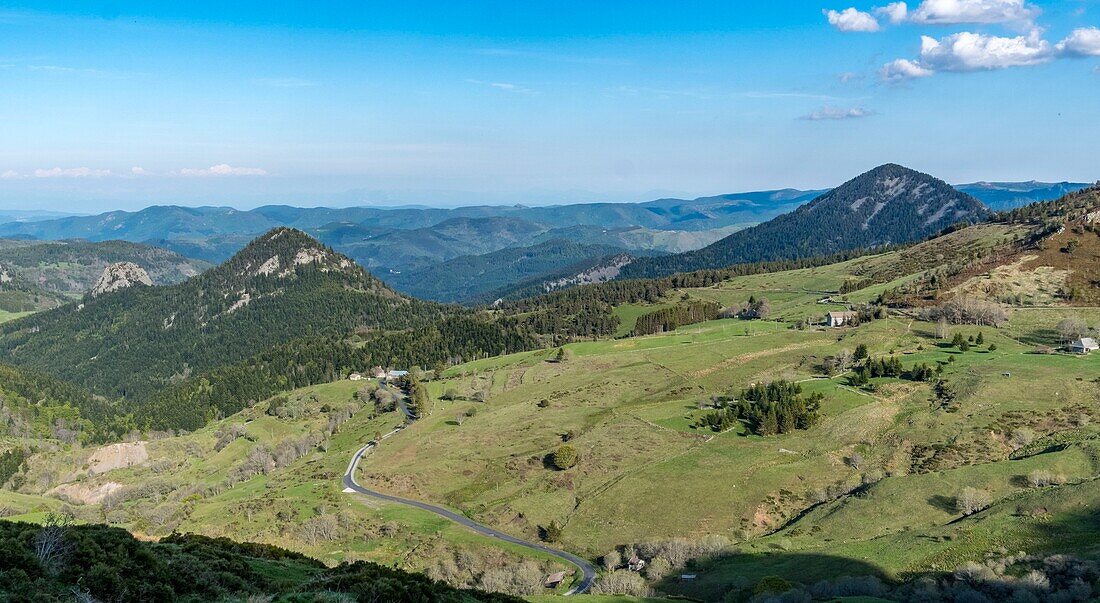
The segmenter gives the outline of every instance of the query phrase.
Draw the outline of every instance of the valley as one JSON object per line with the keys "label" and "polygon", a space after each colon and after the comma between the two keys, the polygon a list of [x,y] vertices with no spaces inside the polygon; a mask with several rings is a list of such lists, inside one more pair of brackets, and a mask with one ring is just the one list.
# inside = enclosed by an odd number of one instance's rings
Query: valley
{"label": "valley", "polygon": [[[1100,356],[1060,353],[1070,318],[1088,331],[1100,326],[1100,309],[1072,300],[1064,283],[1034,297],[978,284],[1008,280],[1025,289],[1038,266],[1089,267],[1092,230],[1067,228],[1033,242],[1037,227],[1018,216],[953,231],[901,249],[787,270],[736,271],[698,287],[688,278],[644,300],[613,304],[614,335],[414,370],[422,395],[402,384],[348,379],[347,372],[259,400],[189,431],[138,432],[104,450],[85,436],[60,441],[49,417],[5,446],[30,451],[7,475],[0,503],[10,521],[42,521],[48,512],[62,512],[85,522],[106,522],[155,539],[179,531],[287,547],[331,564],[360,559],[416,571],[451,584],[532,596],[545,592],[544,577],[565,571],[558,595],[582,584],[579,568],[554,557],[478,534],[425,510],[344,492],[347,464],[369,441],[379,442],[356,466],[356,483],[386,495],[438,505],[515,538],[570,552],[603,565],[592,591],[685,596],[698,600],[743,600],[768,580],[809,588],[835,588],[837,576],[865,576],[860,592],[887,594],[931,573],[1007,557],[1015,550],[1096,558],[1098,512]],[[803,427],[767,427],[766,418],[717,423],[757,383],[791,383],[802,398],[820,400]],[[644,317],[695,304],[755,309],[752,316],[705,319],[647,335],[629,336]],[[1003,318],[937,322],[935,315],[962,294],[1002,308]],[[1096,193],[1085,193],[1044,211],[1072,224],[1093,207]],[[826,313],[860,308],[861,324],[830,328],[821,324]],[[551,303],[614,291],[614,281],[545,298]],[[1044,255],[1066,232],[1085,242],[1058,256]],[[419,419],[408,421],[393,396],[414,398]],[[879,359],[897,360],[898,373],[865,373]],[[641,573],[619,568],[633,555],[647,563]],[[555,463],[566,446],[574,461],[563,469]],[[522,318],[530,307],[521,305],[502,312]],[[104,453],[124,445],[141,454]],[[263,261],[266,250],[245,255]]]}

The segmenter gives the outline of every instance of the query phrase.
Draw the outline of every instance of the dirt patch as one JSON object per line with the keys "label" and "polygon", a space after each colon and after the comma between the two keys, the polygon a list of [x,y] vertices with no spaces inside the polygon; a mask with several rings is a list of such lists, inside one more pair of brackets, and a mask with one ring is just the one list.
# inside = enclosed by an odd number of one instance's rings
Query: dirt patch
{"label": "dirt patch", "polygon": [[1036,255],[1024,255],[1013,263],[996,267],[987,273],[969,278],[954,289],[955,293],[1007,303],[1020,303],[1044,305],[1055,303],[1065,290],[1070,272],[1066,269],[1060,269],[1053,266],[1031,264],[1040,257]]}
{"label": "dirt patch", "polygon": [[508,379],[504,387],[504,391],[509,391],[518,387],[524,383],[524,377],[527,371],[527,367],[523,367],[510,372]]}
{"label": "dirt patch", "polygon": [[694,378],[702,378],[722,369],[752,361],[753,360],[778,354],[782,354],[818,345],[818,342],[807,342],[792,344],[782,347],[765,350],[744,354],[727,359],[713,366],[697,371],[690,373]]}
{"label": "dirt patch", "polygon": [[114,470],[144,464],[149,458],[145,442],[134,442],[132,443],[119,443],[102,447],[93,452],[88,462],[90,473],[99,474]]}
{"label": "dirt patch", "polygon": [[56,487],[45,494],[69,500],[83,504],[98,504],[108,495],[123,488],[123,485],[115,482],[107,482],[97,486],[86,485],[78,483],[64,484]]}

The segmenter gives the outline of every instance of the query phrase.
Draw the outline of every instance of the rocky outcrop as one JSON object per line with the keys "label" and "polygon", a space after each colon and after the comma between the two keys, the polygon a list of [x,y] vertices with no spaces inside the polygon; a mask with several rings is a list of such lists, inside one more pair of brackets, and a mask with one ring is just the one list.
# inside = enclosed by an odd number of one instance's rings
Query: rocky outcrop
{"label": "rocky outcrop", "polygon": [[89,293],[93,297],[135,286],[152,286],[153,282],[146,271],[140,266],[131,262],[119,262],[107,266]]}

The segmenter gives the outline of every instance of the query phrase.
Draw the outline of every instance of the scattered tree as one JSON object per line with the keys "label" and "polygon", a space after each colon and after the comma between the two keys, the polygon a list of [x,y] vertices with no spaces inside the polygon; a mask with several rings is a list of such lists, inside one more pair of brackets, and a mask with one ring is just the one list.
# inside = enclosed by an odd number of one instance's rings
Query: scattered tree
{"label": "scattered tree", "polygon": [[553,463],[559,470],[566,470],[576,465],[578,461],[579,456],[575,448],[570,445],[562,445],[554,452],[552,457]]}
{"label": "scattered tree", "polygon": [[965,487],[956,498],[956,509],[964,515],[971,515],[980,511],[990,506],[992,499],[989,493],[985,491],[970,487]]}

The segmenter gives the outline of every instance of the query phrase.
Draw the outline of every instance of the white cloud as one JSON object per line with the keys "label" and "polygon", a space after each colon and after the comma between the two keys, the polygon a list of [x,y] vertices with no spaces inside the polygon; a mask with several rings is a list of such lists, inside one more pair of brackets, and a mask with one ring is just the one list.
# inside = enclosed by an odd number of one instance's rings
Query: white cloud
{"label": "white cloud", "polygon": [[828,22],[838,30],[844,32],[875,32],[880,30],[879,24],[875,17],[868,13],[860,11],[853,7],[849,7],[842,11],[830,10],[822,10],[823,14],[827,17]]}
{"label": "white cloud", "polygon": [[859,107],[855,107],[846,109],[832,106],[825,106],[807,115],[802,117],[802,119],[812,121],[857,119],[874,115],[872,111]]}
{"label": "white cloud", "polygon": [[1053,57],[1050,44],[1042,39],[1037,29],[1026,36],[1008,37],[1001,37],[971,32],[962,32],[950,35],[938,40],[927,36],[922,36],[921,56],[920,62],[923,67],[936,71],[955,71],[959,72],[1000,69],[1011,67],[1035,65],[1050,61]]}
{"label": "white cloud", "polygon": [[917,8],[909,14],[908,20],[918,23],[933,24],[951,24],[972,23],[985,24],[1019,22],[1024,23],[1030,22],[1039,15],[1041,11],[1024,0],[923,0]]}
{"label": "white cloud", "polygon": [[884,7],[875,8],[875,13],[885,18],[894,24],[902,23],[908,18],[908,6],[906,2],[893,2]]}
{"label": "white cloud", "polygon": [[133,166],[130,171],[132,175],[140,176],[149,175],[152,173],[139,166]]}
{"label": "white cloud", "polygon": [[919,60],[899,59],[885,65],[879,72],[882,80],[895,82],[920,77],[928,77],[939,71],[956,72],[968,72],[1043,64],[1056,58],[1055,50],[1047,41],[1042,39],[1039,30],[1033,30],[1029,35],[1014,37],[1001,37],[971,32],[961,32],[938,39],[923,35]]}
{"label": "white cloud", "polygon": [[94,178],[110,176],[113,173],[108,169],[94,169],[86,167],[68,168],[53,167],[55,168],[45,169],[39,168],[34,171],[34,177],[39,178],[83,178],[90,177]]}
{"label": "white cloud", "polygon": [[18,172],[9,169],[0,174],[0,179],[7,180],[16,179],[20,178],[20,174]]}
{"label": "white cloud", "polygon": [[836,75],[837,79],[840,83],[847,84],[853,82],[862,80],[864,77],[864,75],[859,73],[848,71],[850,72],[843,72]]}
{"label": "white cloud", "polygon": [[227,164],[220,164],[205,168],[183,168],[177,174],[184,176],[262,176],[269,175],[267,171],[261,168],[239,167],[234,167]]}
{"label": "white cloud", "polygon": [[911,79],[929,77],[933,75],[933,71],[922,66],[918,63],[907,59],[898,59],[884,65],[879,71],[879,75],[882,80],[889,82],[898,82]]}
{"label": "white cloud", "polygon": [[1072,57],[1091,57],[1100,56],[1100,28],[1094,27],[1082,28],[1073,30],[1070,35],[1057,44],[1056,48],[1058,53],[1061,55]]}

